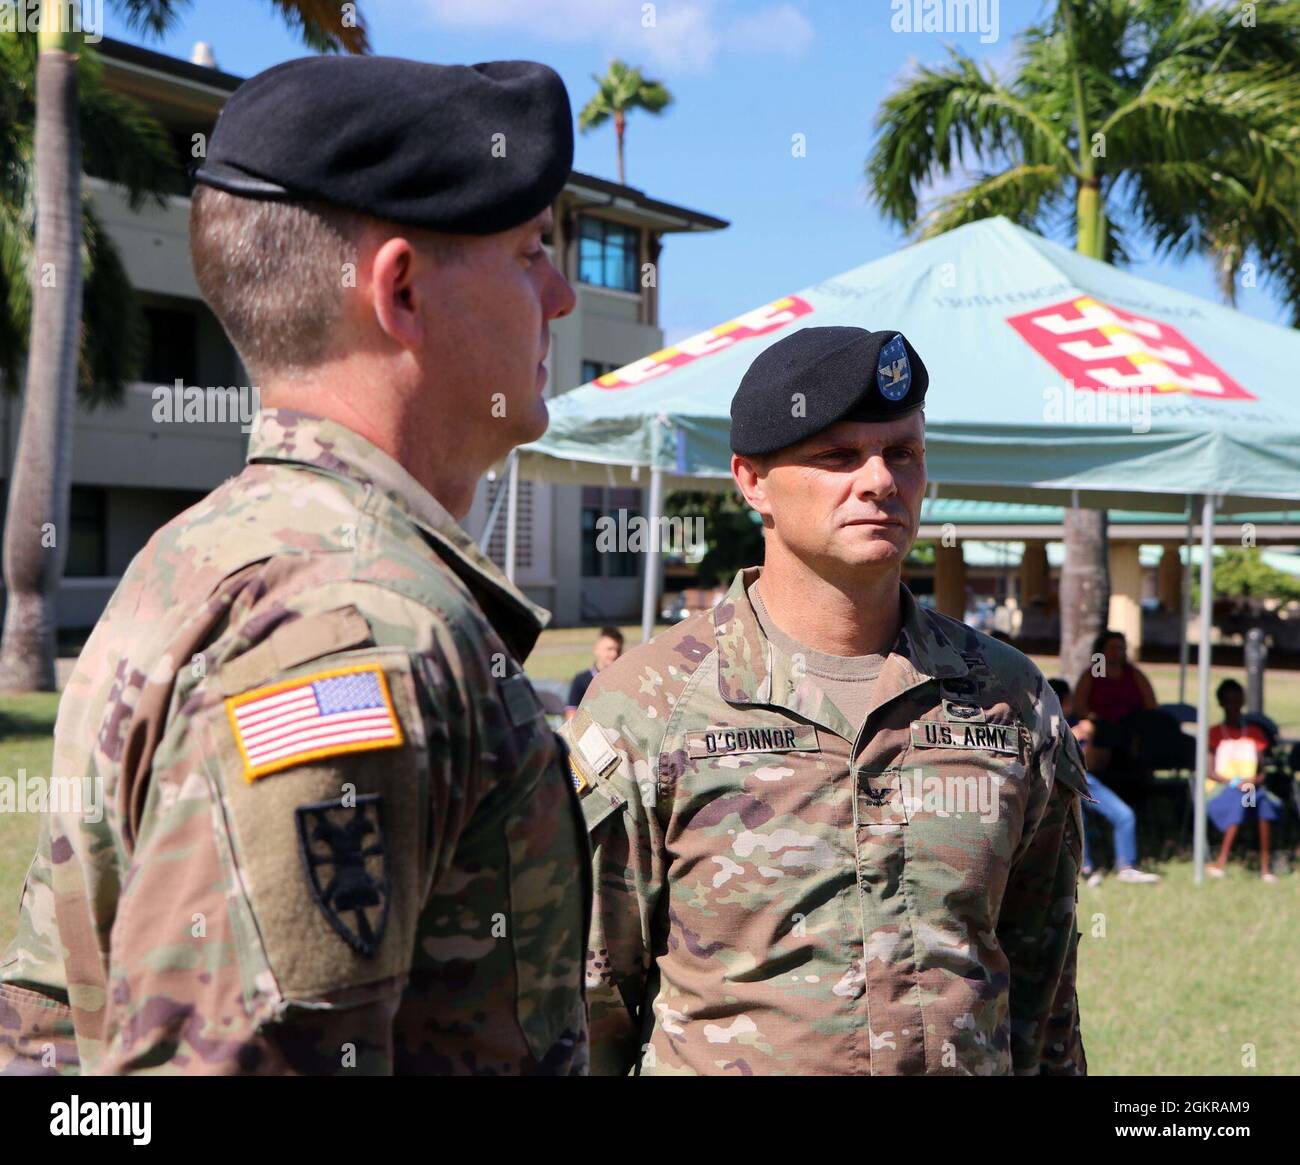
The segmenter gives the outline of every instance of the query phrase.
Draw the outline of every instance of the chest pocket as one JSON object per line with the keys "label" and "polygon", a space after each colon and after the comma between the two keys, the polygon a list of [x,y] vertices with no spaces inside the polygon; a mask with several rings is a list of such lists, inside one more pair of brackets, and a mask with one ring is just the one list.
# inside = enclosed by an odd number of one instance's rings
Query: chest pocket
{"label": "chest pocket", "polygon": [[987,849],[1009,857],[1021,832],[1028,804],[1027,763],[1029,752],[1028,734],[1019,723],[965,723],[930,719],[911,722],[910,743],[903,757],[898,776],[902,811],[912,827],[922,827],[936,843]]}

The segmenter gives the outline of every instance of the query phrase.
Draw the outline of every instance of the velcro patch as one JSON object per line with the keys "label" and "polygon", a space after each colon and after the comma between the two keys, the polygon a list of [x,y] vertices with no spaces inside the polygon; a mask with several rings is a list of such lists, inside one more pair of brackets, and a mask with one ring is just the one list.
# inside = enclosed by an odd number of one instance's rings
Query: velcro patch
{"label": "velcro patch", "polygon": [[1018,754],[1020,737],[1018,725],[1009,725],[918,720],[911,723],[911,739],[914,747],[973,749],[1008,754]]}
{"label": "velcro patch", "polygon": [[524,675],[520,674],[509,677],[502,682],[501,689],[509,718],[513,726],[518,727],[531,721],[542,718],[543,714],[542,706],[534,694],[531,685]]}
{"label": "velcro patch", "polygon": [[340,754],[402,746],[403,736],[382,667],[366,664],[328,670],[259,688],[225,700],[227,712],[244,764],[244,778],[249,781],[280,770]]}
{"label": "velcro patch", "polygon": [[738,727],[720,726],[686,733],[688,755],[693,758],[755,753],[802,751],[820,751],[816,729],[813,725],[788,725],[779,727]]}
{"label": "velcro patch", "polygon": [[598,726],[591,723],[576,742],[584,759],[596,776],[603,776],[617,761],[617,755]]}

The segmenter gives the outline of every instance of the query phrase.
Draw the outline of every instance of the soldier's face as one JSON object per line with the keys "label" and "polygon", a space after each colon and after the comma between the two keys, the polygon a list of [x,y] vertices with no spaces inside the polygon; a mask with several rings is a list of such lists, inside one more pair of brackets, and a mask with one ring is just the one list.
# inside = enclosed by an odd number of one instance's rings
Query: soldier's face
{"label": "soldier's face", "polygon": [[763,516],[768,535],[820,573],[833,575],[843,568],[898,568],[915,540],[926,482],[923,414],[919,413],[882,423],[841,422],[764,460],[750,489],[738,472],[737,479],[752,506]]}
{"label": "soldier's face", "polygon": [[543,397],[551,321],[573,311],[575,294],[542,245],[543,236],[552,228],[549,208],[521,227],[491,235],[458,239],[455,259],[430,265],[429,357],[425,364],[429,381],[446,407],[460,411],[457,421],[482,421],[465,427],[473,444],[485,446],[489,461],[545,433],[548,411]]}

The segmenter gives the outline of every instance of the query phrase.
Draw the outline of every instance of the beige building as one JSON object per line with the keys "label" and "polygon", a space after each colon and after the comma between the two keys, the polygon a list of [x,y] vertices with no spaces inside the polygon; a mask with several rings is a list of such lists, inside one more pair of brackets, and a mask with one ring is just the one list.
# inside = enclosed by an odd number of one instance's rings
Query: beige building
{"label": "beige building", "polygon": [[[190,268],[187,237],[188,183],[179,183],[164,205],[131,210],[121,188],[90,173],[85,181],[97,213],[116,244],[145,311],[149,337],[142,381],[129,386],[122,407],[76,413],[69,560],[59,598],[59,627],[72,630],[92,626],[130,560],[155,529],[242,467],[252,395],[239,359],[201,299]],[[652,198],[639,190],[574,171],[556,205],[552,253],[577,291],[577,309],[553,327],[548,394],[566,390],[663,347],[659,318],[659,260],[666,236],[723,229],[726,221]],[[603,512],[640,508],[640,492],[523,483],[520,490],[516,575],[519,584],[563,623],[633,617],[639,609],[641,556],[594,554],[595,521]],[[98,47],[108,85],[148,106],[166,128],[185,166],[201,151],[222,104],[242,79],[212,68],[105,38]],[[9,478],[20,415],[19,402],[0,399],[0,479]],[[484,525],[494,484],[484,482],[465,525],[477,537]],[[490,548],[499,561],[504,553],[504,522]]]}
{"label": "beige building", "polygon": [[[918,538],[934,542],[933,565],[908,565],[908,584],[938,610],[976,625],[1008,633],[1019,643],[1052,650],[1059,639],[1058,581],[1064,556],[1062,509],[1042,505],[935,499],[924,503]],[[1195,643],[1199,627],[1190,612],[1189,563],[1199,563],[1201,531],[1195,524],[1192,548],[1187,548],[1187,524],[1178,515],[1111,510],[1108,525],[1109,606],[1107,627],[1124,632],[1134,657],[1178,648],[1183,624]],[[1218,548],[1260,547],[1265,564],[1293,574],[1297,567],[1295,548],[1300,544],[1300,511],[1278,510],[1218,518],[1211,537]],[[1251,623],[1266,628],[1276,649],[1289,653],[1300,651],[1300,613],[1293,604],[1256,596],[1260,612]],[[1225,609],[1215,617],[1216,642],[1235,642],[1245,633],[1246,622]]]}

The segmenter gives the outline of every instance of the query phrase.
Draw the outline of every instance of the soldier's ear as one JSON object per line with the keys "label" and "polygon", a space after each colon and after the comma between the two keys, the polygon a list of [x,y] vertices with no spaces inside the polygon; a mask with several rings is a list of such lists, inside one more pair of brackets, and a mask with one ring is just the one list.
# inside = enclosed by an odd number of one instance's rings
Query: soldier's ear
{"label": "soldier's ear", "polygon": [[733,454],[731,465],[732,474],[738,489],[747,504],[763,516],[767,516],[770,510],[766,489],[766,465],[763,458]]}
{"label": "soldier's ear", "polygon": [[380,328],[402,348],[417,349],[423,346],[425,326],[420,298],[423,293],[416,275],[421,258],[411,240],[399,236],[389,238],[377,247],[371,264],[368,288],[370,304]]}

